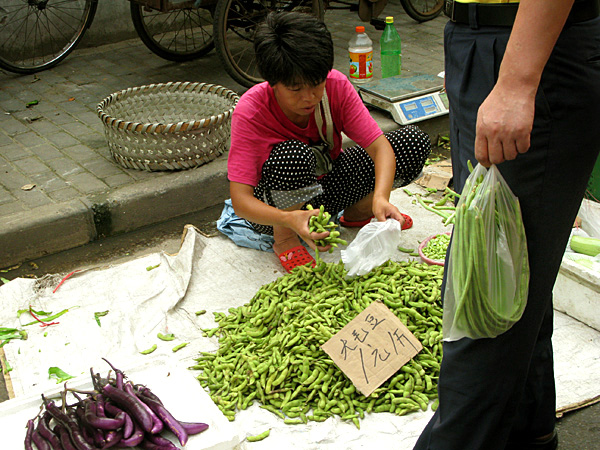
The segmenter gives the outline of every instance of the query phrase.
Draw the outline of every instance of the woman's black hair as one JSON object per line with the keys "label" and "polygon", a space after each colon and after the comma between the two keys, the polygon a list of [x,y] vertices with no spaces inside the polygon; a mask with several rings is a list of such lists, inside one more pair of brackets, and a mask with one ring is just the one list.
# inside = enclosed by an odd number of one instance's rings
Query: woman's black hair
{"label": "woman's black hair", "polygon": [[333,67],[334,56],[333,43],[330,33],[325,24],[314,16],[305,13],[295,12],[271,12],[263,23],[258,26],[255,34],[254,45],[258,69],[262,77],[271,85],[281,83],[286,86],[310,85],[315,86],[323,82]]}

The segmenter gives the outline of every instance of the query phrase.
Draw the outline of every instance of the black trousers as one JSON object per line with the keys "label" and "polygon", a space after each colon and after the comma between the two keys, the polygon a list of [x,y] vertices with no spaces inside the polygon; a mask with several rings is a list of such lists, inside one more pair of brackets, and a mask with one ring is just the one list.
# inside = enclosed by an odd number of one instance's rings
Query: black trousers
{"label": "black trousers", "polygon": [[[364,148],[358,145],[344,150],[333,162],[333,170],[321,177],[317,177],[315,170],[316,166],[316,159],[310,147],[302,142],[295,140],[289,140],[275,145],[262,169],[262,177],[254,191],[255,197],[271,206],[284,209],[297,204],[306,202],[317,208],[321,205],[333,216],[370,194],[375,188],[375,171],[374,162]],[[431,141],[427,134],[414,125],[410,125],[385,133],[394,152],[396,163],[394,187],[407,185],[419,176],[431,149]],[[272,226],[251,223],[256,230],[264,234],[273,234]]]}
{"label": "black trousers", "polygon": [[[510,330],[494,339],[464,340],[444,343],[444,353],[438,387],[440,405],[415,446],[415,450],[505,450],[509,441],[521,442],[550,433],[555,425],[555,391],[552,342],[553,320],[552,292],[566,245],[600,147],[596,132],[600,127],[600,18],[568,26],[563,30],[543,74],[536,98],[535,117],[530,150],[513,160],[502,163],[498,167],[521,204],[528,245],[531,275],[527,307],[520,321]],[[474,163],[474,144],[477,109],[496,83],[499,68],[511,28],[482,27],[476,30],[449,22],[445,29],[446,85],[450,107],[451,145],[455,188],[460,191],[468,175],[467,159]]]}

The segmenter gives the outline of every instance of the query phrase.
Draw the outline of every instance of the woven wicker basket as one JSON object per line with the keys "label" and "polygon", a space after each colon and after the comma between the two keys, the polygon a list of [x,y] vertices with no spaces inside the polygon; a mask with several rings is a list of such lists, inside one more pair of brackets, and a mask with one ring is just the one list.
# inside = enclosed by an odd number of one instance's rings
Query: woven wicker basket
{"label": "woven wicker basket", "polygon": [[212,161],[226,150],[229,142],[232,112],[239,98],[236,93],[224,87],[212,84],[184,82],[172,82],[163,84],[154,84],[126,89],[111,95],[98,104],[97,112],[105,126],[105,132],[111,154],[118,163],[127,168],[152,171],[178,170],[196,167]]}

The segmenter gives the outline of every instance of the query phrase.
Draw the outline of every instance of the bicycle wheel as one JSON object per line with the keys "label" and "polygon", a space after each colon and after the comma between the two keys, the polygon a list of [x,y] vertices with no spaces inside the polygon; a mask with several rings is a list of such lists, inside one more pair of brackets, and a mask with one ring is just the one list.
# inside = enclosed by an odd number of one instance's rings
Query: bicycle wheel
{"label": "bicycle wheel", "polygon": [[218,0],[215,12],[216,19],[215,40],[215,45],[218,56],[228,74],[241,85],[248,88],[263,81],[256,67],[253,44],[253,36],[257,25],[263,21],[268,13],[272,11],[305,11],[323,19],[325,8],[323,0]]}
{"label": "bicycle wheel", "polygon": [[443,11],[444,0],[399,0],[406,12],[410,17],[418,22],[422,22],[430,20],[438,16]]}
{"label": "bicycle wheel", "polygon": [[214,48],[213,31],[213,22],[211,9],[193,7],[194,1],[187,2],[190,6],[170,10],[164,12],[144,6],[131,0],[130,7],[131,17],[138,36],[151,51],[162,58],[172,61],[186,61],[198,58],[208,53]]}
{"label": "bicycle wheel", "polygon": [[53,67],[61,61],[77,46],[93,19],[97,6],[97,0],[3,0],[0,6],[0,67],[15,73],[26,74],[33,73]]}

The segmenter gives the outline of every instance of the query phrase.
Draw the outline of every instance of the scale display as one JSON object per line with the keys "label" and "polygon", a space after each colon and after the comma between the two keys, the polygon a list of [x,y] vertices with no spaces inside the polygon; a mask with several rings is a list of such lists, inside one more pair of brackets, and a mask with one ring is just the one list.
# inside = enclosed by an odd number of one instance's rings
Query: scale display
{"label": "scale display", "polygon": [[403,124],[415,122],[447,113],[447,97],[445,93],[440,93],[438,92],[413,99],[400,102],[397,103],[398,113],[402,115],[402,119],[401,121]]}
{"label": "scale display", "polygon": [[399,103],[401,110],[407,120],[413,120],[429,116],[441,111],[432,96],[427,96],[418,99]]}
{"label": "scale display", "polygon": [[445,92],[440,84],[440,80],[430,75],[421,74],[408,77],[396,76],[365,84],[359,87],[359,93],[364,103],[368,104],[391,113],[394,120],[399,124],[404,125],[425,120],[448,113],[448,100]]}

